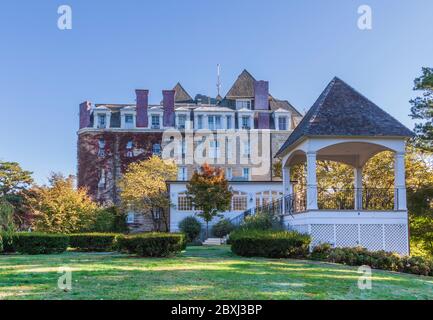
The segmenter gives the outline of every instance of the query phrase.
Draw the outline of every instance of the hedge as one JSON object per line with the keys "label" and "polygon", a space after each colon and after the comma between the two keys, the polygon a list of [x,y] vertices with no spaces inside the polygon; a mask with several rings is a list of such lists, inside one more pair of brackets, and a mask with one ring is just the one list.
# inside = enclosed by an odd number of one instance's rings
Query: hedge
{"label": "hedge", "polygon": [[116,237],[116,244],[119,251],[134,254],[144,257],[164,257],[172,255],[185,249],[186,245],[186,236],[182,233],[143,233],[145,234],[131,235],[120,235]]}
{"label": "hedge", "polygon": [[240,256],[253,257],[284,258],[303,258],[307,256],[309,251],[309,245],[311,241],[310,236],[299,233],[295,231],[285,231],[257,230],[241,229],[233,232],[230,235],[231,250],[236,254]]}
{"label": "hedge", "polygon": [[373,252],[361,247],[349,248],[333,248],[328,244],[322,244],[313,248],[311,255],[312,259],[355,266],[367,265],[375,269],[379,269],[414,274],[418,275],[433,276],[433,260],[415,256],[400,256],[394,253],[382,251],[375,251]]}
{"label": "hedge", "polygon": [[107,233],[84,233],[80,234],[73,234],[69,235],[69,246],[79,251],[88,252],[97,252],[112,251],[114,247],[114,241],[117,234]]}
{"label": "hedge", "polygon": [[67,235],[57,234],[31,233],[16,233],[13,237],[13,246],[17,252],[25,254],[47,254],[60,253],[65,252],[67,248],[69,243],[69,239]]}
{"label": "hedge", "polygon": [[3,248],[3,252],[1,253],[15,253],[16,251],[16,249],[14,243],[15,233],[5,232],[1,232],[0,235],[2,239]]}

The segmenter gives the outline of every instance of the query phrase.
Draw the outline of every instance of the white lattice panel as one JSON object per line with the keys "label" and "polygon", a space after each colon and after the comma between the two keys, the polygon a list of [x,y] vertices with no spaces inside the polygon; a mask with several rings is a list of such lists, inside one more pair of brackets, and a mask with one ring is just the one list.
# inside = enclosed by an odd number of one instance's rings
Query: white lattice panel
{"label": "white lattice panel", "polygon": [[383,224],[360,224],[360,246],[361,246],[369,250],[374,251],[383,250]]}
{"label": "white lattice panel", "polygon": [[334,225],[330,224],[312,224],[311,227],[312,247],[322,243],[329,243],[334,244]]}
{"label": "white lattice panel", "polygon": [[336,227],[336,241],[335,246],[338,247],[354,247],[359,245],[358,240],[358,225],[356,224],[338,224],[334,227]]}
{"label": "white lattice panel", "polygon": [[389,225],[385,225],[385,251],[396,252],[402,254],[408,254],[407,241],[407,226],[402,224],[391,224]]}

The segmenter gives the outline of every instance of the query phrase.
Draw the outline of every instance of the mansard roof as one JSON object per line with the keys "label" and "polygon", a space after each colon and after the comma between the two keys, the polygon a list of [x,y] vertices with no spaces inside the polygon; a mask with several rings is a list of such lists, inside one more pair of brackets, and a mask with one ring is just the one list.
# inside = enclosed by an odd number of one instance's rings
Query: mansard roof
{"label": "mansard roof", "polygon": [[298,117],[302,117],[302,114],[286,100],[280,100],[276,99],[270,95],[270,99],[269,101],[270,105],[270,109],[273,111],[280,110],[278,109],[283,109],[291,112],[293,116]]}
{"label": "mansard roof", "polygon": [[173,89],[174,91],[175,89],[175,102],[178,103],[190,103],[194,102],[193,98],[192,98],[179,82],[178,82]]}
{"label": "mansard roof", "polygon": [[280,155],[283,151],[303,137],[308,136],[354,136],[395,137],[410,137],[414,134],[398,121],[375,104],[354,89],[336,76],[328,85],[286,141],[278,152],[276,156]]}

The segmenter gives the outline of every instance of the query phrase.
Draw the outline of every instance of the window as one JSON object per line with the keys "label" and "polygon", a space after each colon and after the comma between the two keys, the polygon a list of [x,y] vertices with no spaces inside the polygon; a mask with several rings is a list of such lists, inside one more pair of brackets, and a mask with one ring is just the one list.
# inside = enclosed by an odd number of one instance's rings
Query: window
{"label": "window", "polygon": [[226,168],[226,173],[225,171],[226,175],[226,179],[228,180],[232,180],[233,177],[232,168]]}
{"label": "window", "polygon": [[236,101],[236,108],[237,110],[242,109],[247,109],[251,110],[251,100],[247,99],[239,99],[237,100]]}
{"label": "window", "polygon": [[232,205],[233,211],[246,211],[247,209],[247,195],[239,192],[237,194],[235,193],[232,198]]}
{"label": "window", "polygon": [[151,125],[152,129],[159,129],[160,127],[160,116],[158,115],[152,115],[151,118]]}
{"label": "window", "polygon": [[210,141],[210,148],[209,157],[212,158],[219,158],[220,154],[220,145],[219,141]]}
{"label": "window", "polygon": [[177,209],[180,211],[191,211],[192,209],[192,202],[190,198],[188,196],[184,195],[179,195],[178,198],[178,202]]}
{"label": "window", "polygon": [[216,129],[222,129],[221,120],[221,116],[215,116],[215,125]]}
{"label": "window", "polygon": [[251,146],[250,141],[243,141],[243,156],[246,157],[250,157],[251,153]]}
{"label": "window", "polygon": [[208,116],[208,128],[212,130],[216,129],[215,128],[215,120],[214,116]]}
{"label": "window", "polygon": [[127,215],[126,222],[129,224],[133,224],[135,221],[135,214],[133,212],[129,212]]}
{"label": "window", "polygon": [[242,129],[250,129],[250,117],[248,116],[242,116]]}
{"label": "window", "polygon": [[197,129],[203,129],[203,117],[202,115],[198,115],[197,118]]}
{"label": "window", "polygon": [[126,149],[126,157],[133,157],[133,141],[131,140],[127,142]]}
{"label": "window", "polygon": [[178,170],[178,180],[182,181],[186,181],[187,179],[187,168],[185,167],[180,167]]}
{"label": "window", "polygon": [[230,115],[229,114],[226,118],[227,123],[226,128],[228,129],[232,129],[232,116]]}
{"label": "window", "polygon": [[181,129],[185,129],[186,121],[186,117],[187,119],[186,115],[179,115],[178,118],[178,128]]}
{"label": "window", "polygon": [[134,121],[133,116],[132,114],[125,114],[125,127],[128,128],[133,128]]}
{"label": "window", "polygon": [[97,118],[98,120],[97,124],[97,128],[106,128],[106,115],[104,114],[98,114]]}
{"label": "window", "polygon": [[287,117],[279,117],[278,120],[279,130],[287,130]]}
{"label": "window", "polygon": [[242,173],[242,177],[247,180],[251,179],[250,178],[250,168],[243,168]]}
{"label": "window", "polygon": [[105,157],[105,140],[103,139],[99,139],[98,144],[99,149],[98,150],[98,157]]}
{"label": "window", "polygon": [[159,144],[153,144],[152,149],[153,156],[154,155],[158,155],[158,157],[161,153],[161,145]]}

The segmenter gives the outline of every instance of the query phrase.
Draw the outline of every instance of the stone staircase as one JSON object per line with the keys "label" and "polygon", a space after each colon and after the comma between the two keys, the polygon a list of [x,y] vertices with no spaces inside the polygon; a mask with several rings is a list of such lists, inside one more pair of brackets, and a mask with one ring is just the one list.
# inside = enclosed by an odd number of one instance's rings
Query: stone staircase
{"label": "stone staircase", "polygon": [[223,244],[224,243],[224,239],[222,238],[207,238],[203,243],[203,245],[208,246],[218,246]]}

